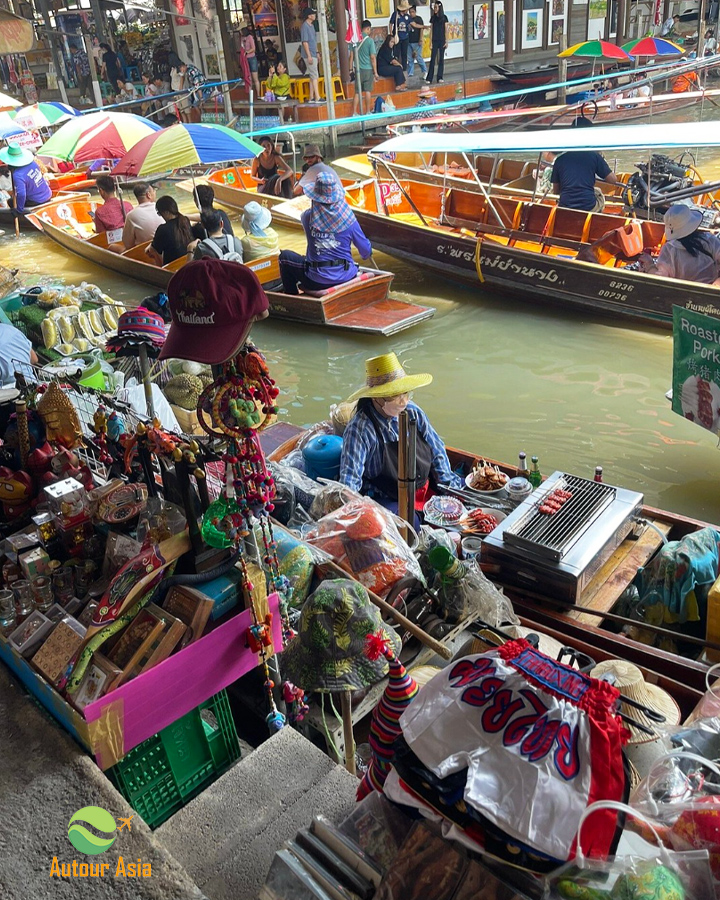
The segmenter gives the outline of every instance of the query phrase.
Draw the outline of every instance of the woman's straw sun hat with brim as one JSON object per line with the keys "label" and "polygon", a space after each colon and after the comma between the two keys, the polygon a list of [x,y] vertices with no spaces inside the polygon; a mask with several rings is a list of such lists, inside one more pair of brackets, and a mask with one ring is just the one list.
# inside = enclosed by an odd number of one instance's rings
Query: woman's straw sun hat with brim
{"label": "woman's straw sun hat with brim", "polygon": [[330,173],[326,172],[320,172],[313,184],[306,184],[303,188],[305,195],[315,202],[330,205],[335,205],[345,200],[345,194],[344,189]]}
{"label": "woman's straw sun hat with brim", "polygon": [[34,158],[32,153],[22,148],[17,143],[11,143],[0,151],[0,161],[8,165],[16,167],[21,167],[27,165],[32,162]]}
{"label": "woman's straw sun hat with brim", "polygon": [[364,397],[375,398],[384,398],[396,396],[430,384],[433,379],[431,374],[420,374],[408,375],[393,351],[367,360],[365,364],[366,374],[366,384],[349,397],[348,401],[357,400]]}
{"label": "woman's straw sun hat with brim", "polygon": [[[614,676],[614,685],[622,695],[663,716],[665,721],[661,723],[656,722],[648,717],[638,708],[630,704],[621,703],[621,712],[633,720],[655,732],[679,724],[681,717],[681,713],[677,703],[669,693],[656,685],[646,682],[640,669],[633,664],[623,660],[606,660],[594,667],[590,673],[591,677],[607,680],[608,676]],[[626,721],[625,725],[631,733],[630,743],[643,743],[654,740],[654,737],[636,729]]]}
{"label": "woman's straw sun hat with brim", "polygon": [[701,211],[681,204],[675,204],[668,209],[664,217],[666,240],[680,239],[688,236],[697,230],[703,220],[703,215]]}

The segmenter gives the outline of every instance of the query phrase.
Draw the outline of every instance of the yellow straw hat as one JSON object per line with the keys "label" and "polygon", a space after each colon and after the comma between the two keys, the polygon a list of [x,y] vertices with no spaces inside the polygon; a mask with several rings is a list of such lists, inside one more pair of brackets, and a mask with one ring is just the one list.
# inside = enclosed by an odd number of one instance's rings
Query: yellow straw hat
{"label": "yellow straw hat", "polygon": [[377,398],[390,397],[415,390],[432,382],[432,375],[424,374],[408,375],[393,351],[367,360],[365,364],[366,372],[366,384],[349,397],[348,401],[357,400],[364,397]]}

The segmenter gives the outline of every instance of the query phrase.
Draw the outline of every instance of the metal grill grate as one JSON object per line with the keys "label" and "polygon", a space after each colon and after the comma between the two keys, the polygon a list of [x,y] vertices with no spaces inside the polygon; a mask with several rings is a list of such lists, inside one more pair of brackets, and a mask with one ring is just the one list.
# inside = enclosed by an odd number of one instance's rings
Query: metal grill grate
{"label": "metal grill grate", "polygon": [[[615,499],[617,491],[614,487],[563,473],[558,473],[543,484],[532,496],[532,505],[526,512],[504,529],[504,539],[509,544],[523,548],[556,561],[560,560]],[[551,515],[540,513],[539,508],[550,494],[557,489],[567,490],[573,495],[557,512]]]}

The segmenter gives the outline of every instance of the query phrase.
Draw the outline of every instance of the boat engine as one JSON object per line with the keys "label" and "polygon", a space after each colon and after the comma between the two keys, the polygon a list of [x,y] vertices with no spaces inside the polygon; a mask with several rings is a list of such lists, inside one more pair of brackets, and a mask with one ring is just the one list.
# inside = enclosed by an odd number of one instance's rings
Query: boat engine
{"label": "boat engine", "polygon": [[664,213],[673,202],[672,196],[678,192],[693,187],[693,178],[688,176],[686,167],[667,156],[660,154],[653,154],[650,163],[639,163],[635,166],[639,170],[630,177],[623,191],[623,200],[629,208],[648,208],[648,183],[653,207],[656,201],[666,195],[668,200],[666,207],[655,211]]}

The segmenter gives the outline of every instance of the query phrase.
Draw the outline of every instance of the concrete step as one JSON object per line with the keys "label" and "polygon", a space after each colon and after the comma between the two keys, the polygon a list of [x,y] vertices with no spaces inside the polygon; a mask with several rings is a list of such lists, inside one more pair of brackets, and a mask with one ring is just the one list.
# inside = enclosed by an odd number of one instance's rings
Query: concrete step
{"label": "concrete step", "polygon": [[188,805],[157,829],[154,836],[182,865],[211,900],[255,900],[269,870],[275,851],[320,812],[334,821],[341,821],[354,807],[358,780],[324,754],[295,730],[286,727],[238,763]]}

